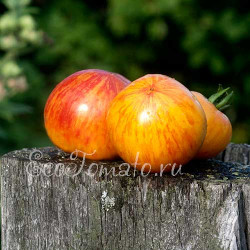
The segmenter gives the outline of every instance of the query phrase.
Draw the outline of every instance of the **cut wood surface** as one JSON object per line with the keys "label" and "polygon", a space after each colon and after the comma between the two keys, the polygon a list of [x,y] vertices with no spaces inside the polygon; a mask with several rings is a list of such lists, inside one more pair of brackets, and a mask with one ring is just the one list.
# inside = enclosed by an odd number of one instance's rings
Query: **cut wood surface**
{"label": "cut wood surface", "polygon": [[[81,158],[70,159],[70,155],[52,147],[33,149],[25,149],[8,153],[1,158],[1,208],[2,230],[2,249],[24,250],[57,249],[69,250],[92,249],[126,249],[189,250],[193,249],[202,250],[230,249],[248,250],[250,245],[250,146],[245,144],[230,144],[225,151],[215,159],[203,161],[193,161],[183,167],[174,177],[170,174],[142,176],[140,172],[131,170],[127,173],[125,164],[121,167],[122,161],[86,161],[83,166]],[[110,172],[106,176],[105,171]],[[131,176],[123,176],[129,173]]]}

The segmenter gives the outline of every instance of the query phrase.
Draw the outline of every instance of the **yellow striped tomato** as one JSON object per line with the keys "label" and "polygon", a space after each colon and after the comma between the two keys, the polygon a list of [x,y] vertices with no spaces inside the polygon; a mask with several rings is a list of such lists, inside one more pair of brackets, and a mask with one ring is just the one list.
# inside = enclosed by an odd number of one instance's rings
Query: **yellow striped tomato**
{"label": "yellow striped tomato", "polygon": [[[103,159],[111,159],[116,157],[116,152],[108,137],[106,121],[106,117],[108,109],[112,100],[130,81],[118,74],[100,70],[91,69],[77,72],[71,75],[58,84],[49,97],[45,106],[44,115],[45,127],[48,135],[54,144],[66,152],[74,152],[76,149],[88,154],[95,153],[91,155],[86,155],[86,158],[98,160]],[[81,152],[78,156],[84,156]]]}
{"label": "yellow striped tomato", "polygon": [[[147,172],[171,171],[174,164],[181,165],[187,163],[196,155],[202,144],[206,134],[206,118],[203,110],[200,104],[187,88],[177,81],[164,75],[152,74],[140,78],[133,82],[118,94],[112,102],[107,117],[108,130],[110,135],[111,141],[121,158],[138,169]],[[134,164],[137,158],[137,164]]]}
{"label": "yellow striped tomato", "polygon": [[198,100],[202,106],[206,115],[207,123],[207,131],[205,139],[203,144],[196,156],[196,158],[210,158],[214,157],[224,150],[230,141],[232,136],[232,127],[230,122],[227,116],[217,109],[216,106],[200,93],[192,91],[192,92]]}

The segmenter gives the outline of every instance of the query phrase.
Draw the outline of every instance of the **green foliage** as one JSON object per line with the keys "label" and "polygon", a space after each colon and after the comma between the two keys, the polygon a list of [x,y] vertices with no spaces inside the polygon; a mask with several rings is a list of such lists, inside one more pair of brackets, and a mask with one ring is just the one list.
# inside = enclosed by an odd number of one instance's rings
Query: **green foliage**
{"label": "green foliage", "polygon": [[[28,5],[31,1],[27,0],[5,0],[4,3],[7,9],[4,14],[0,18],[0,48],[2,52],[0,59],[0,138],[1,142],[0,147],[0,154],[14,148],[18,145],[19,138],[23,138],[24,130],[17,129],[17,133],[14,138],[13,128],[21,128],[23,123],[18,121],[18,119],[23,118],[27,115],[32,113],[32,106],[26,104],[27,98],[19,102],[14,100],[22,93],[28,89],[28,75],[25,71],[25,64],[24,55],[31,52],[33,47],[40,44],[42,39],[42,33],[36,29],[36,24],[34,19],[31,14],[31,10]],[[22,145],[26,142],[21,139],[20,144]],[[32,66],[28,69],[31,71],[34,66]],[[25,127],[29,127],[28,123]]]}
{"label": "green foliage", "polygon": [[[194,0],[156,0],[152,1],[132,0],[85,1],[55,0],[43,0],[36,2],[36,6],[28,7],[29,0],[5,0],[6,4],[9,10],[4,12],[0,20],[0,29],[6,29],[0,40],[2,51],[14,53],[14,59],[10,56],[2,56],[1,76],[25,76],[28,83],[28,89],[22,94],[11,94],[7,101],[11,103],[21,103],[32,108],[32,110],[21,110],[29,113],[23,114],[13,114],[11,119],[5,117],[0,124],[0,137],[6,138],[0,147],[0,153],[18,147],[39,146],[49,143],[43,128],[43,108],[49,94],[53,87],[71,73],[86,68],[99,68],[117,72],[133,80],[147,73],[160,73],[172,76],[193,90],[199,91],[208,97],[215,92],[219,83],[231,87],[235,94],[233,102],[227,113],[233,124],[234,142],[250,142],[250,119],[246,113],[240,110],[250,110],[250,102],[248,97],[250,93],[249,52],[250,34],[248,30],[250,26],[250,14],[247,10],[246,2],[234,0],[230,2],[223,0],[216,3]],[[37,50],[29,50],[40,43],[42,39],[45,43]],[[34,12],[34,7],[41,10],[35,15],[29,15]],[[36,30],[37,26],[44,31],[44,35]],[[12,11],[18,9],[18,16]],[[23,30],[32,30],[35,32],[27,32]],[[18,8],[12,8],[18,4]],[[14,31],[18,26],[18,32]]]}

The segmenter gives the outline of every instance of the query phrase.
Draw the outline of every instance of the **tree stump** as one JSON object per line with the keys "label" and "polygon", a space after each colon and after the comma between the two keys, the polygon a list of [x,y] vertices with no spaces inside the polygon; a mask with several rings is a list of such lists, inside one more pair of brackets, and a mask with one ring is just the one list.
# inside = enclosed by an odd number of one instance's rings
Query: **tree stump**
{"label": "tree stump", "polygon": [[141,173],[128,168],[122,161],[87,161],[83,162],[78,158],[73,159],[70,155],[52,147],[36,149],[25,149],[8,153],[1,158],[1,189],[2,249],[7,250],[11,249],[16,250],[64,249],[68,250],[95,249],[138,249],[201,250],[232,249],[247,250],[250,246],[250,168],[250,146],[245,144],[240,145],[230,144],[225,151],[215,159],[203,161],[193,161],[184,167],[174,176],[170,174],[141,176]]}

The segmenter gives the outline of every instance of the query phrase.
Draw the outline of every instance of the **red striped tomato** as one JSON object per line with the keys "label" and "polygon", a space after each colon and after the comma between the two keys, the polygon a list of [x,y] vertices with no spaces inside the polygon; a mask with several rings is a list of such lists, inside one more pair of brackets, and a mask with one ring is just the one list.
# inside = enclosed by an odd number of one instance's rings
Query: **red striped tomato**
{"label": "red striped tomato", "polygon": [[48,135],[53,143],[58,147],[67,152],[74,152],[76,149],[88,154],[95,153],[91,155],[86,155],[86,158],[99,160],[102,159],[111,159],[116,157],[116,152],[108,137],[106,121],[106,117],[110,104],[113,99],[130,81],[118,74],[96,69],[90,69],[77,72],[71,75],[58,84],[49,97],[45,106],[44,115],[45,127]]}

